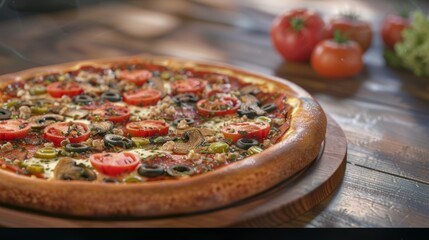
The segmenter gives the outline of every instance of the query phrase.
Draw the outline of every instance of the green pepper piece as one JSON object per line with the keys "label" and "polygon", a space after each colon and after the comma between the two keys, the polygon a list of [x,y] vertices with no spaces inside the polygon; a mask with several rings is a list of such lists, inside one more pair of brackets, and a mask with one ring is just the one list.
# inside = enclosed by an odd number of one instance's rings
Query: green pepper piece
{"label": "green pepper piece", "polygon": [[19,105],[19,101],[14,100],[10,100],[12,101],[9,101],[2,106],[7,109],[8,109],[13,107]]}
{"label": "green pepper piece", "polygon": [[38,164],[30,164],[32,165],[28,165],[27,168],[26,168],[29,173],[34,174],[39,174],[44,173],[44,167],[42,165]]}
{"label": "green pepper piece", "polygon": [[30,89],[30,94],[33,95],[40,95],[46,93],[46,90],[45,86],[41,85],[38,85],[34,86],[34,87]]}
{"label": "green pepper piece", "polygon": [[131,139],[133,143],[136,147],[140,147],[150,144],[150,140],[148,138],[138,137],[132,137]]}
{"label": "green pepper piece", "polygon": [[57,157],[57,152],[55,148],[49,147],[39,149],[35,154],[35,157],[39,158],[48,159],[54,158]]}
{"label": "green pepper piece", "polygon": [[134,175],[133,175],[126,177],[123,181],[126,183],[134,183],[143,182],[143,179],[141,177]]}
{"label": "green pepper piece", "polygon": [[263,149],[255,145],[255,146],[250,147],[247,151],[247,152],[251,155],[259,153],[263,151]]}
{"label": "green pepper piece", "polygon": [[44,114],[48,113],[49,110],[48,107],[44,106],[35,106],[31,107],[31,109],[32,113],[37,114]]}
{"label": "green pepper piece", "polygon": [[271,121],[271,118],[264,116],[260,116],[256,118],[255,121],[258,122],[262,122],[271,123],[272,119]]}
{"label": "green pepper piece", "polygon": [[162,79],[167,80],[170,78],[170,73],[167,71],[163,71],[160,76]]}
{"label": "green pepper piece", "polygon": [[209,147],[209,151],[213,153],[226,153],[228,151],[229,147],[229,145],[227,143],[223,142],[213,142],[215,143],[211,143]]}

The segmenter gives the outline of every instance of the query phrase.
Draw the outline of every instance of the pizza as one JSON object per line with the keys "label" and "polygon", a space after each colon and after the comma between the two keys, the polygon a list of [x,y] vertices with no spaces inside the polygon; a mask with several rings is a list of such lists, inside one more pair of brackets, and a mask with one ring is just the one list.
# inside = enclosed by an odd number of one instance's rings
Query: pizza
{"label": "pizza", "polygon": [[144,56],[116,58],[75,62],[37,68],[0,76],[0,203],[53,213],[80,216],[121,216],[144,217],[191,213],[226,206],[267,190],[307,167],[318,156],[326,131],[326,117],[321,107],[307,92],[291,82],[226,65],[166,57]]}

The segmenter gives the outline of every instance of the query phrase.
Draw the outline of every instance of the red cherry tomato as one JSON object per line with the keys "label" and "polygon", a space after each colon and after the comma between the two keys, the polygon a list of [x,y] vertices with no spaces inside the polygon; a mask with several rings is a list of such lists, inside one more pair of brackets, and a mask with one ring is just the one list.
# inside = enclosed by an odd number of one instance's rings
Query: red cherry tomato
{"label": "red cherry tomato", "polygon": [[26,136],[30,130],[31,126],[29,122],[19,119],[9,119],[11,120],[6,120],[0,121],[0,141],[6,140],[7,141],[22,138]]}
{"label": "red cherry tomato", "polygon": [[343,34],[349,39],[357,42],[365,53],[370,46],[372,41],[372,31],[370,23],[366,21],[360,19],[354,15],[342,15],[335,18],[331,19],[327,27],[327,37],[331,39],[334,35],[335,31],[339,30]]}
{"label": "red cherry tomato", "polygon": [[105,153],[91,154],[90,159],[91,165],[98,171],[103,174],[111,176],[116,176],[125,173],[129,173],[135,170],[140,163],[140,160],[138,156],[130,152],[125,152],[121,153]]}
{"label": "red cherry tomato", "polygon": [[212,96],[206,99],[199,100],[196,104],[196,108],[199,114],[206,117],[221,116],[225,115],[234,114],[236,113],[241,103],[240,102],[237,98],[232,97],[228,97],[220,95],[212,95]]}
{"label": "red cherry tomato", "polygon": [[128,109],[127,108],[108,103],[103,105],[92,111],[89,117],[90,120],[97,121],[110,121],[114,123],[125,122],[130,118],[130,113]]}
{"label": "red cherry tomato", "polygon": [[153,105],[157,103],[161,98],[162,93],[159,91],[155,89],[140,89],[136,90],[132,90],[127,92],[123,94],[124,101],[129,104],[133,105],[144,106]]}
{"label": "red cherry tomato", "polygon": [[156,120],[145,120],[137,122],[132,122],[127,124],[125,130],[126,133],[134,137],[148,137],[158,135],[167,135],[168,133],[169,127],[164,121]]}
{"label": "red cherry tomato", "polygon": [[410,26],[410,22],[408,18],[398,15],[391,14],[386,16],[382,24],[381,34],[382,38],[383,41],[386,46],[392,49],[396,43],[401,42],[403,39],[402,33],[404,29],[408,28]]}
{"label": "red cherry tomato", "polygon": [[355,75],[361,71],[363,67],[362,52],[361,48],[356,42],[352,41],[347,41],[343,43],[339,43],[333,40],[324,40],[317,45],[312,55],[311,62],[312,67],[319,75],[330,78],[338,78],[349,77]]}
{"label": "red cherry tomato", "polygon": [[60,98],[64,95],[71,97],[75,96],[80,95],[83,91],[82,87],[77,83],[75,82],[66,81],[62,81],[60,82],[55,82],[48,85],[46,89],[47,91],[52,97],[56,98]]}
{"label": "red cherry tomato", "polygon": [[78,143],[84,141],[88,139],[90,135],[90,131],[89,127],[85,124],[80,122],[61,122],[48,125],[44,130],[43,138],[52,142],[56,147],[61,146],[61,141],[68,139],[72,143]]}
{"label": "red cherry tomato", "polygon": [[237,142],[240,138],[252,138],[257,140],[260,142],[267,138],[270,130],[270,124],[266,122],[240,122],[242,123],[236,122],[238,123],[231,123],[230,125],[226,126],[222,129],[222,133],[223,133],[225,139],[231,139],[233,142]]}
{"label": "red cherry tomato", "polygon": [[284,13],[278,16],[274,21],[271,28],[271,39],[274,46],[283,57],[285,60],[301,62],[309,60],[312,52],[317,43],[324,37],[324,22],[318,13],[305,9],[296,9]]}
{"label": "red cherry tomato", "polygon": [[171,83],[172,94],[175,95],[183,93],[193,93],[197,95],[201,95],[205,88],[206,83],[204,80],[196,78],[188,78],[190,79],[182,80],[177,80]]}
{"label": "red cherry tomato", "polygon": [[119,77],[120,78],[126,81],[133,83],[137,85],[142,85],[147,82],[148,79],[152,77],[152,73],[150,71],[146,70],[137,70],[127,71],[125,70],[120,72]]}

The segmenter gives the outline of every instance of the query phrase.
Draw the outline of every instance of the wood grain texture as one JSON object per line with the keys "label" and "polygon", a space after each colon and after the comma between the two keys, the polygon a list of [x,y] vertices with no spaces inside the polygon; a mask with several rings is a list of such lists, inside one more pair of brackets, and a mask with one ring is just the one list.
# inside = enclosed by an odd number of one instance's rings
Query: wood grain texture
{"label": "wood grain texture", "polygon": [[13,227],[224,227],[228,226],[243,227],[271,227],[282,223],[306,212],[322,201],[332,193],[341,182],[345,173],[347,141],[344,134],[340,127],[332,118],[328,117],[328,128],[323,150],[318,158],[313,164],[293,177],[258,195],[217,210],[200,213],[168,217],[139,219],[110,219],[106,220],[100,219],[86,219],[59,217],[27,210],[4,206],[0,206],[0,226]]}
{"label": "wood grain texture", "polygon": [[[41,14],[23,19],[16,19],[0,22],[0,73],[13,72],[31,67],[97,57],[150,53],[224,62],[260,72],[285,78],[298,84],[314,95],[326,112],[338,122],[344,131],[348,140],[348,149],[346,178],[336,194],[311,211],[287,223],[280,224],[279,227],[298,226],[312,227],[415,226],[428,227],[427,200],[429,132],[429,78],[417,78],[409,73],[392,69],[385,66],[382,56],[383,47],[379,34],[382,17],[406,3],[398,0],[311,1],[278,1],[274,0],[258,1],[175,0],[168,4],[154,0],[143,1],[128,1],[50,14]],[[308,7],[320,11],[326,19],[342,10],[355,9],[373,24],[374,38],[371,47],[364,57],[365,70],[354,77],[334,82],[318,77],[308,64],[296,64],[283,61],[273,48],[268,34],[270,25],[276,14],[295,7]],[[111,24],[105,16],[127,14],[124,9],[134,8],[133,14],[145,13],[149,11],[172,17],[177,24],[155,37],[138,36],[126,33],[126,27]],[[415,0],[413,4],[425,11],[429,12],[429,1]]]}

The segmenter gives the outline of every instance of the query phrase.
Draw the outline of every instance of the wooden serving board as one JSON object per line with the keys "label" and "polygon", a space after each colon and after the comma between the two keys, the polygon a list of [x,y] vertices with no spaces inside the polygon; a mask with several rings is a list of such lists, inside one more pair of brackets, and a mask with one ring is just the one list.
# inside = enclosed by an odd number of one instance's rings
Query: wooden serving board
{"label": "wooden serving board", "polygon": [[142,219],[94,219],[68,218],[4,206],[0,206],[0,226],[9,227],[224,227],[228,226],[253,227],[268,227],[277,225],[300,215],[309,210],[330,195],[340,183],[345,173],[347,144],[345,136],[341,128],[332,118],[328,116],[328,127],[324,147],[319,156],[310,166],[293,177],[262,193],[250,198],[220,209],[199,213],[169,217]]}

